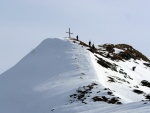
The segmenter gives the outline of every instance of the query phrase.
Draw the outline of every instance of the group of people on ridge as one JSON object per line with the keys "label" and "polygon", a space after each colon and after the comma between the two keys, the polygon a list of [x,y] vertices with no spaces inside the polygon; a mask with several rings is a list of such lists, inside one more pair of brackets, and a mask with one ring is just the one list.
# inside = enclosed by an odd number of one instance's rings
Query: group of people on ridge
{"label": "group of people on ridge", "polygon": [[[91,41],[89,41],[89,46],[91,50],[91,51],[95,50],[95,47],[93,43],[91,47]],[[76,39],[78,42],[79,40],[79,36],[77,34]],[[135,71],[136,67],[135,65],[133,68],[132,66],[132,70]],[[109,52],[107,55],[108,59],[110,55],[109,56]]]}
{"label": "group of people on ridge", "polygon": [[[91,49],[95,49],[95,47],[93,43],[91,47],[91,41],[89,41],[89,47],[93,48]],[[79,36],[77,34],[76,39],[78,42],[79,40]]]}

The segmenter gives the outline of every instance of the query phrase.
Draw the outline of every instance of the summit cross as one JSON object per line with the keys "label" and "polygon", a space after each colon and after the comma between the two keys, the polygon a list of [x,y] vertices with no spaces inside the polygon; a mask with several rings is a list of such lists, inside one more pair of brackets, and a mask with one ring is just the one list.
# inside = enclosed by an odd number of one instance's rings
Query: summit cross
{"label": "summit cross", "polygon": [[70,28],[69,27],[69,32],[65,32],[69,34],[69,38],[71,38],[71,34],[74,34],[70,32]]}

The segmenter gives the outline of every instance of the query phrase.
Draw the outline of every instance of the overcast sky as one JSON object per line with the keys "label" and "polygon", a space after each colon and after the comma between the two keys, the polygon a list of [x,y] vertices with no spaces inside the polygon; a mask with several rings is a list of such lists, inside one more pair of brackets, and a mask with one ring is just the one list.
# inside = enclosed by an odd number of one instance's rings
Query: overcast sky
{"label": "overcast sky", "polygon": [[42,41],[47,38],[64,37],[69,36],[65,33],[70,27],[74,37],[79,34],[79,39],[87,42],[90,40],[96,44],[113,43],[124,43],[132,45],[133,47],[137,49],[150,58],[149,46],[150,38],[150,0],[0,0],[0,54],[0,73],[3,72],[15,64],[23,57],[38,45]]}

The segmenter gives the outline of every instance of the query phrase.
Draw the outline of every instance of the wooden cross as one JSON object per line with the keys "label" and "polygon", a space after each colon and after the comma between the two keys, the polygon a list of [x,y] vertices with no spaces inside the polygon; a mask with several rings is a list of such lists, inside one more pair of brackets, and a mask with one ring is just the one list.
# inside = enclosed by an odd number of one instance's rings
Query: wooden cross
{"label": "wooden cross", "polygon": [[74,34],[70,32],[70,28],[69,27],[69,32],[65,32],[69,34],[69,38],[71,38],[71,34]]}

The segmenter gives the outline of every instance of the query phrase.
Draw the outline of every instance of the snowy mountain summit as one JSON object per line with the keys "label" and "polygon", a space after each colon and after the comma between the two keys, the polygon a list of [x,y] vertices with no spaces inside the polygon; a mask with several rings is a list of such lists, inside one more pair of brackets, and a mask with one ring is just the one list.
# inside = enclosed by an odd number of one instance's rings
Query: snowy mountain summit
{"label": "snowy mountain summit", "polygon": [[150,112],[150,101],[150,60],[145,56],[141,53],[132,47],[128,45],[124,44],[109,44],[99,45],[95,47],[89,45],[81,41],[78,41],[74,39],[65,39],[51,38],[45,40],[37,47],[27,55],[19,62],[13,67],[4,73],[0,75],[0,113],[59,113],[101,113],[99,112],[108,113],[131,113],[135,112],[139,113],[144,112]]}

